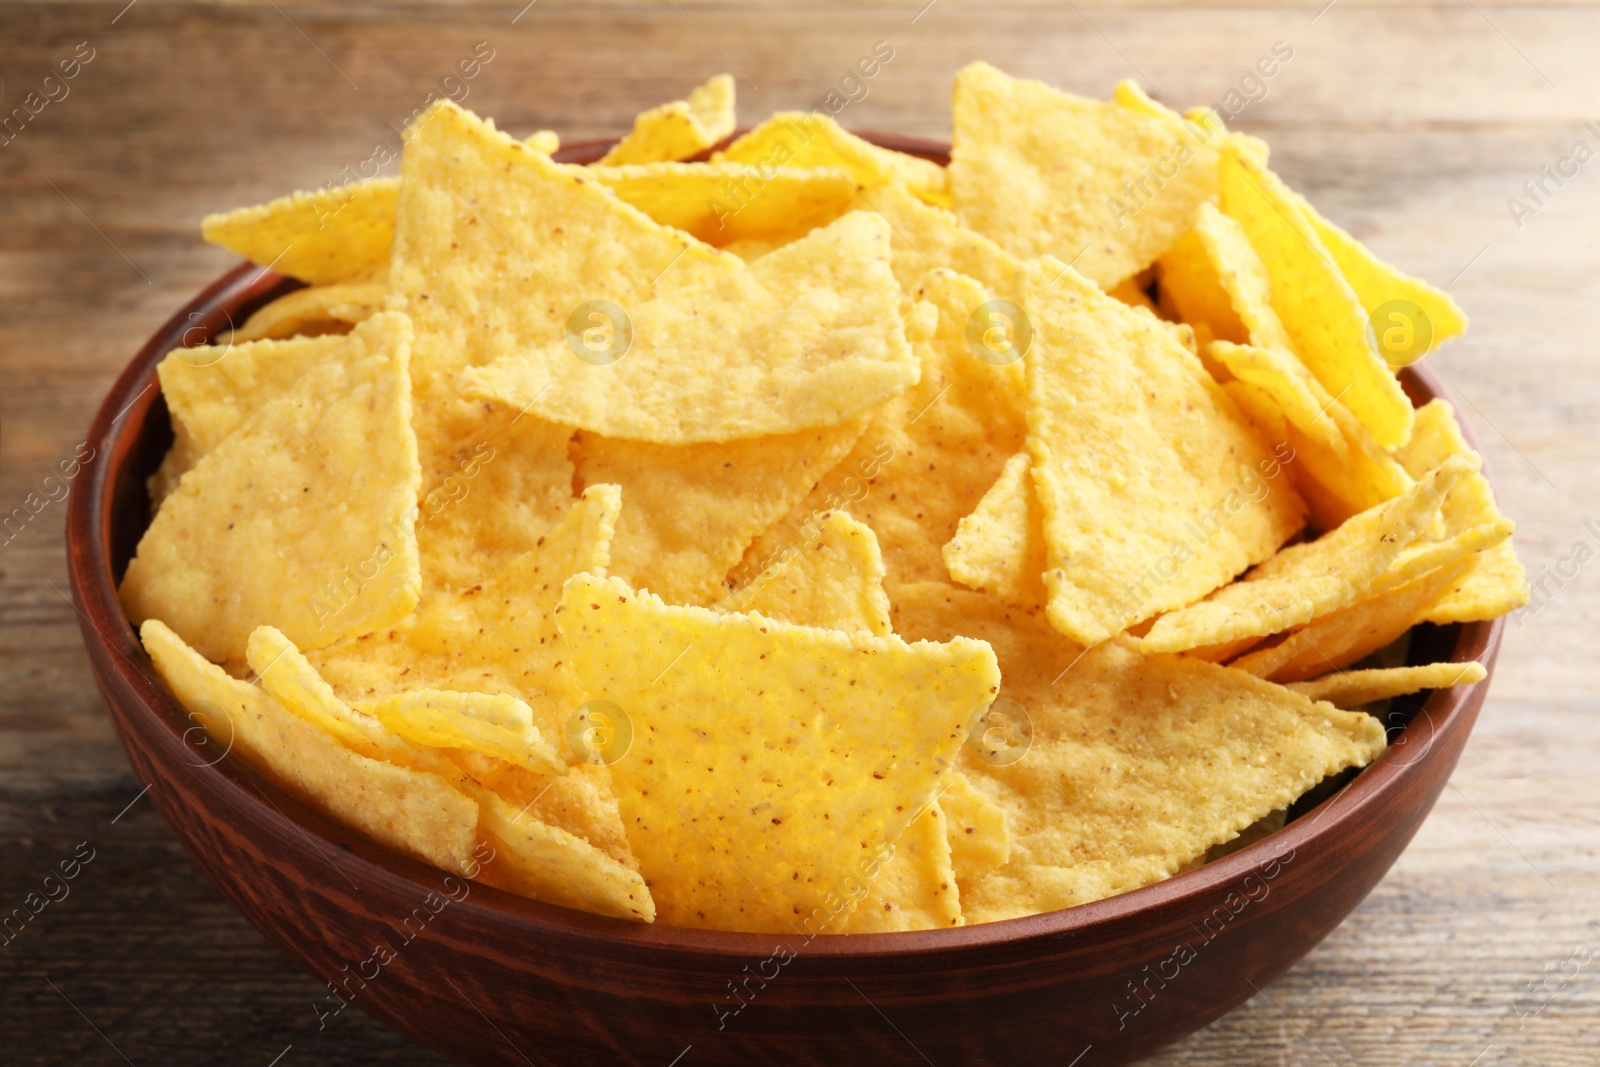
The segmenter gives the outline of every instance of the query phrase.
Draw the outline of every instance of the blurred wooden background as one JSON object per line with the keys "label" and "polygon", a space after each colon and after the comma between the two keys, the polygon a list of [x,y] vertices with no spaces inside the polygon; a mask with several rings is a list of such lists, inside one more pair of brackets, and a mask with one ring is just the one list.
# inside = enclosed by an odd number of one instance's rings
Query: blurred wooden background
{"label": "blurred wooden background", "polygon": [[[849,127],[947,137],[950,75],[973,58],[1099,96],[1128,76],[1177,106],[1251,97],[1232,122],[1271,141],[1276,168],[1334,218],[1403,267],[1450,288],[1473,318],[1471,334],[1434,357],[1483,442],[1532,576],[1546,575],[1544,605],[1513,620],[1491,699],[1454,781],[1410,851],[1362,908],[1309,958],[1243,1008],[1151,1061],[1163,1065],[1592,1065],[1600,1059],[1600,674],[1595,647],[1600,593],[1600,497],[1594,427],[1600,419],[1600,160],[1531,197],[1522,188],[1583,143],[1600,156],[1600,12],[1590,3],[1145,2],[1136,4],[898,0],[824,6],[731,0],[319,4],[100,1],[0,5],[0,113],[18,106],[62,60],[87,57],[61,97],[0,143],[0,512],[38,510],[0,549],[0,911],[9,911],[87,841],[95,858],[0,953],[0,1059],[13,1064],[436,1064],[443,1061],[351,1011],[317,1030],[317,983],[291,966],[201,880],[149,805],[115,741],[90,679],[64,577],[62,483],[46,478],[76,453],[92,413],[114,376],[154,327],[233,260],[198,240],[200,215],[328,182],[387,144],[429,92],[450,92],[515,134],[551,126],[568,141],[623,132],[634,114],[724,69],[735,73],[745,122],[779,108],[813,107],[878,40],[895,56],[839,118]],[[1244,81],[1250,66],[1281,40],[1294,54],[1270,81]],[[465,86],[442,80],[483,41],[494,58]],[[716,1060],[709,1045],[684,1062]]]}

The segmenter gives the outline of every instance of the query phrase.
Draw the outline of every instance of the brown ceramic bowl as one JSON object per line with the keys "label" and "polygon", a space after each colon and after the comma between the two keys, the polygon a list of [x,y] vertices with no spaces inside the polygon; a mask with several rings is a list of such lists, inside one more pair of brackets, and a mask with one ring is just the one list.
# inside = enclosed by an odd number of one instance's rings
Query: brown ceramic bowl
{"label": "brown ceramic bowl", "polygon": [[[209,742],[157,679],[118,601],[115,587],[147,522],[146,482],[172,438],[154,367],[172,347],[200,344],[298,283],[247,265],[221,278],[161,328],[116,381],[89,433],[95,452],[71,498],[68,533],[71,578],[94,674],[133,767],[191,858],[256,927],[307,970],[341,987],[347,1002],[427,1045],[472,1064],[682,1064],[771,1062],[832,1065],[1049,1063],[1090,1067],[1129,1062],[1211,1022],[1265,987],[1332,931],[1379,881],[1416,832],[1451,774],[1486,694],[1487,683],[1437,692],[1398,706],[1391,749],[1352,781],[1262,842],[1160,884],[1070,910],[955,930],[796,939],[643,925],[562,909],[460,881],[374,844],[300,804]],[[1492,670],[1503,625],[1498,622],[1418,630],[1415,659],[1479,660]],[[1446,391],[1430,372],[1413,367],[1401,379],[1418,404]],[[883,137],[882,142],[944,161],[944,147]],[[588,162],[605,144],[570,146],[559,158]],[[420,909],[429,892],[453,899],[437,913]],[[383,967],[373,961],[379,945],[394,955]]]}

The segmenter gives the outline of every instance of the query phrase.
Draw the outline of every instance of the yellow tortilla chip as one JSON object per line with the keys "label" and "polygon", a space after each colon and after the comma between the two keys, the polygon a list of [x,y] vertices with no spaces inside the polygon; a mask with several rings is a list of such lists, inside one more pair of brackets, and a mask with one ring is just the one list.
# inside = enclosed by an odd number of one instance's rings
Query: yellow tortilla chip
{"label": "yellow tortilla chip", "polygon": [[952,863],[946,817],[937,801],[916,817],[895,843],[893,856],[879,868],[859,906],[846,917],[836,932],[849,934],[953,928],[962,925],[958,886]]}
{"label": "yellow tortilla chip", "polygon": [[1203,600],[1161,616],[1138,645],[1146,653],[1185,651],[1275,633],[1301,625],[1355,601],[1419,537],[1424,536],[1456,481],[1476,472],[1476,461],[1465,456],[1453,458],[1402,496],[1360,514],[1316,540],[1285,548],[1256,568],[1243,580],[1227,585]]}
{"label": "yellow tortilla chip", "polygon": [[1366,714],[1345,712],[1224,667],[1174,655],[1140,656],[1118,641],[1084,650],[1065,640],[1038,617],[995,606],[988,598],[933,582],[891,589],[897,630],[910,637],[935,638],[957,632],[977,634],[994,648],[1005,678],[1000,697],[1020,707],[1032,726],[1020,758],[987,764],[966,747],[961,769],[1005,810],[1013,841],[1009,862],[960,892],[968,923],[998,920],[1081,904],[1162,880],[1278,808],[1282,808],[1330,774],[1369,762],[1384,749],[1384,727]]}
{"label": "yellow tortilla chip", "polygon": [[839,463],[860,438],[866,419],[859,417],[837,426],[785,435],[729,442],[670,446],[580,434],[574,447],[578,479],[583,484],[606,482],[620,486],[626,503],[618,519],[608,573],[652,592],[669,602],[706,606],[726,592],[723,581],[759,533],[787,514],[823,475]]}
{"label": "yellow tortilla chip", "polygon": [[729,74],[718,74],[692,91],[687,100],[671,101],[636,116],[633,129],[597,162],[602,166],[618,166],[683,160],[704,151],[731,133],[735,126],[735,83]]}
{"label": "yellow tortilla chip", "polygon": [[141,639],[164,681],[220,749],[236,753],[256,770],[314,808],[384,844],[448,871],[470,870],[478,812],[477,804],[443,777],[378,760],[353,752],[324,730],[293,713],[260,688],[234,678],[202,658],[161,621],[151,619],[140,626]]}
{"label": "yellow tortilla chip", "polygon": [[1333,397],[1341,402],[1365,425],[1379,444],[1389,447],[1402,445],[1412,431],[1412,407],[1390,368],[1367,343],[1367,313],[1281,179],[1236,143],[1230,142],[1222,148],[1219,167],[1222,212],[1238,222],[1266,268],[1274,308],[1299,357]]}
{"label": "yellow tortilla chip", "polygon": [[1339,671],[1310,681],[1292,682],[1286,687],[1313,700],[1329,702],[1339,707],[1353,708],[1424,690],[1474,684],[1488,677],[1485,668],[1475,660],[1461,663],[1442,663],[1382,669]]}
{"label": "yellow tortilla chip", "polygon": [[314,286],[292,292],[275,300],[256,311],[229,339],[234,344],[256,340],[347,333],[352,326],[369,318],[382,308],[387,284],[386,276],[383,280],[348,282]]}
{"label": "yellow tortilla chip", "polygon": [[[217,348],[175,349],[156,368],[175,438],[157,477],[172,489],[180,476],[242,425],[260,408],[281,398],[318,365],[335,357],[345,343],[343,337],[333,336],[232,344]],[[151,495],[159,503],[165,492]]]}
{"label": "yellow tortilla chip", "polygon": [[1272,305],[1271,283],[1265,267],[1239,223],[1218,211],[1211,203],[1202,203],[1196,212],[1192,230],[1160,260],[1163,296],[1169,296],[1183,320],[1206,325],[1213,338],[1294,353],[1292,342]]}
{"label": "yellow tortilla chip", "polygon": [[[978,505],[983,487],[993,483],[1009,457],[1021,448],[1026,433],[1019,334],[999,310],[1000,327],[987,317],[988,295],[974,280],[944,270],[932,271],[913,297],[937,308],[937,325],[931,337],[919,337],[914,346],[922,367],[917,384],[877,410],[850,455],[780,523],[758,540],[746,563],[769,559],[791,544],[803,542],[815,515],[841,507],[874,529],[891,582],[945,577],[942,547],[955,535],[959,521]],[[1013,348],[998,354],[972,341],[975,320],[986,329],[1009,330],[1005,343]]]}
{"label": "yellow tortilla chip", "polygon": [[1005,864],[1010,858],[1011,838],[1004,810],[984,793],[979,792],[965,772],[958,768],[940,795],[939,805],[945,814],[951,867],[959,886],[968,889],[984,876]]}
{"label": "yellow tortilla chip", "polygon": [[479,833],[494,850],[494,857],[482,866],[477,877],[488,884],[538,900],[627,919],[651,922],[655,919],[655,905],[640,875],[580,838],[515,807],[488,789],[475,789],[480,805]]}
{"label": "yellow tortilla chip", "polygon": [[1294,457],[1289,467],[1319,529],[1331,530],[1350,517],[1406,492],[1413,482],[1404,469],[1376,443],[1364,425],[1287,351],[1218,342],[1207,349],[1211,360],[1253,390],[1227,389],[1267,441],[1286,442]]}
{"label": "yellow tortilla chip", "polygon": [[496,793],[518,811],[525,811],[546,824],[563,829],[595,846],[624,866],[637,870],[637,860],[626,840],[608,767],[603,763],[578,763],[559,775],[540,773],[476,753],[458,750],[449,755],[477,783]]}
{"label": "yellow tortilla chip", "polygon": [[973,717],[985,710],[1000,680],[991,652],[981,643],[958,638],[944,645],[908,645],[898,639],[794,626],[762,617],[669,606],[618,581],[579,576],[567,582],[560,623],[581,683],[591,698],[612,701],[632,719],[633,749],[611,766],[628,835],[663,920],[678,925],[773,932],[825,927],[857,906],[893,843],[936,791]]}
{"label": "yellow tortilla chip", "polygon": [[1434,604],[1473,566],[1474,560],[1469,557],[1437,569],[1417,579],[1321,617],[1299,629],[1289,632],[1281,641],[1254,649],[1232,662],[1233,667],[1278,682],[1300,681],[1338,670],[1393,642],[1416,624],[1423,621]]}
{"label": "yellow tortilla chip", "polygon": [[415,613],[387,629],[348,640],[314,654],[310,658],[338,692],[352,699],[375,699],[413,690],[443,689],[516,696],[529,704],[539,735],[556,745],[564,738],[571,713],[581,701],[564,667],[554,616],[563,583],[575,573],[604,573],[621,505],[621,494],[615,485],[593,485],[552,531],[491,579],[473,587],[431,596]]}
{"label": "yellow tortilla chip", "polygon": [[977,280],[994,297],[1015,301],[1019,299],[1021,262],[990,239],[963,227],[952,212],[922,202],[901,184],[892,184],[858,192],[854,207],[879,213],[888,221],[891,231],[892,268],[903,292],[913,295],[931,269],[943,267]]}
{"label": "yellow tortilla chip", "polygon": [[534,723],[529,705],[513,696],[425,689],[400,692],[378,700],[356,703],[356,710],[373,717],[406,740],[429,747],[467,749],[539,772],[564,773],[567,765]]}
{"label": "yellow tortilla chip", "polygon": [[988,591],[1008,603],[1026,607],[1043,606],[1047,598],[1043,575],[1047,566],[1042,513],[1031,477],[1031,456],[1025,450],[1009,458],[998,477],[973,512],[960,520],[955,536],[941,550],[951,577],[965,586]]}
{"label": "yellow tortilla chip", "polygon": [[308,192],[297,192],[264,204],[206,216],[202,221],[202,234],[207,241],[226,248],[255,263],[317,286],[348,281],[380,270],[388,262],[394,231],[399,178],[377,178]]}
{"label": "yellow tortilla chip", "polygon": [[714,163],[729,162],[761,167],[839,168],[845,170],[860,187],[875,188],[898,182],[917,198],[937,203],[949,199],[946,169],[928,160],[876,146],[844,130],[833,118],[816,112],[779,112],[711,157]]}
{"label": "yellow tortilla chip", "polygon": [[620,198],[662,224],[680,229],[707,243],[722,246],[741,241],[781,240],[787,244],[818,227],[832,222],[850,209],[857,187],[849,174],[840,168],[771,168],[763,171],[749,165],[733,163],[656,163],[618,167],[591,167],[592,174]]}
{"label": "yellow tortilla chip", "polygon": [[[1443,509],[1445,538],[1473,541],[1482,538],[1492,543],[1476,545],[1484,549],[1462,580],[1430,609],[1425,621],[1437,624],[1489,620],[1525,605],[1529,596],[1526,573],[1509,538],[1512,525],[1497,509],[1492,488],[1481,473],[1461,482],[1446,500]],[[1435,468],[1452,456],[1471,452],[1450,404],[1437,397],[1418,411],[1412,439],[1395,455],[1415,477]]]}
{"label": "yellow tortilla chip", "polygon": [[[504,357],[489,366],[466,371],[460,382],[465,393],[499,400],[549,418],[612,437],[675,444],[731,440],[836,425],[896,395],[917,380],[918,371],[898,309],[898,288],[888,266],[888,226],[880,217],[857,211],[747,265],[732,259],[739,269],[729,277],[658,300],[595,312],[606,324],[574,332],[542,351]],[[605,356],[585,357],[594,330],[604,330]]]}
{"label": "yellow tortilla chip", "polygon": [[1029,392],[1028,447],[1044,524],[1050,621],[1064,634],[1083,644],[1095,644],[1162,612],[1194,601],[1270,555],[1302,526],[1305,505],[1286,480],[1276,481],[1281,462],[1265,450],[1224,393],[1192,354],[1177,344],[1153,319],[1110,298],[1069,267],[1047,258],[1028,266],[1024,305],[1032,320],[1033,342],[1026,359]]}
{"label": "yellow tortilla chip", "polygon": [[954,209],[963,222],[1025,260],[1051,253],[1106,289],[1149,266],[1187,231],[1197,204],[1217,199],[1216,149],[1207,131],[1169,115],[1149,114],[1117,104],[1073,96],[1036,81],[1013,78],[980,61],[957,73],[952,107],[954,127],[950,182]]}
{"label": "yellow tortilla chip", "polygon": [[302,647],[316,648],[393,623],[416,606],[420,583],[414,524],[419,477],[407,369],[412,333],[406,316],[383,312],[357,327],[335,354],[313,366],[291,389],[260,407],[184,476],[145,533],[122,582],[122,600],[133,622],[160,617],[203,655],[217,662],[241,659],[249,632],[262,623],[275,625]]}
{"label": "yellow tortilla chip", "polygon": [[770,618],[802,625],[883,636],[890,634],[889,603],[883,588],[885,571],[877,540],[872,530],[842,511],[823,514],[816,535],[772,563],[755,578],[714,605],[719,612],[757,612]]}
{"label": "yellow tortilla chip", "polygon": [[1322,217],[1303,197],[1295,193],[1295,198],[1310,224],[1357,295],[1369,316],[1391,301],[1406,301],[1421,311],[1432,340],[1427,349],[1417,352],[1415,359],[1447,340],[1465,332],[1468,323],[1465,313],[1449,295],[1424,281],[1404,273],[1374,256],[1364,245],[1344,230]]}
{"label": "yellow tortilla chip", "polygon": [[525,142],[529,147],[548,155],[552,155],[559,150],[561,142],[557,131],[545,129],[536,131],[525,138]]}

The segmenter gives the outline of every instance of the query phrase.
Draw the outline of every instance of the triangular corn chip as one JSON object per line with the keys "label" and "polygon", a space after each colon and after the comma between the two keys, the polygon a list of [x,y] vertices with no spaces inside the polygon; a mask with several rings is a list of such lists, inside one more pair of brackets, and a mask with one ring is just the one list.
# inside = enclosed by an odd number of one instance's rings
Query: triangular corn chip
{"label": "triangular corn chip", "polygon": [[259,408],[183,477],[143,536],[121,585],[124,604],[135,623],[158,617],[216,663],[240,658],[250,631],[263,622],[276,626],[302,647],[316,648],[393,623],[416,605],[420,583],[414,525],[419,478],[407,370],[412,331],[405,315],[383,313],[358,326],[333,355],[312,367],[292,388]]}
{"label": "triangular corn chip", "polygon": [[443,776],[363,756],[345,747],[332,734],[292,712],[260,688],[234,678],[201,657],[159,620],[148,620],[140,629],[141,638],[164,681],[220,749],[236,753],[255,769],[314,808],[380,842],[446,870],[470,870],[479,806]]}
{"label": "triangular corn chip", "polygon": [[1327,390],[1361,420],[1381,446],[1401,445],[1411,433],[1412,407],[1390,368],[1367,343],[1368,319],[1359,299],[1280,178],[1234,142],[1223,145],[1219,167],[1222,212],[1240,224],[1266,269],[1274,308],[1293,344],[1293,350]]}
{"label": "triangular corn chip", "polygon": [[1488,677],[1485,668],[1475,660],[1461,663],[1440,663],[1392,668],[1339,671],[1310,681],[1292,682],[1286,687],[1313,700],[1328,702],[1343,708],[1353,708],[1424,690],[1474,684]]}
{"label": "triangular corn chip", "polygon": [[889,228],[882,218],[857,211],[763,257],[714,282],[620,310],[626,325],[609,320],[614,358],[598,364],[573,354],[587,343],[573,333],[540,351],[508,356],[462,375],[464,393],[498,400],[605,436],[679,444],[747,438],[838,424],[894,396],[917,380],[917,366],[898,311],[898,287],[887,265]]}
{"label": "triangular corn chip", "polygon": [[1009,862],[1011,839],[1004,810],[985,794],[976,790],[967,774],[958,767],[940,795],[939,804],[945,815],[952,870],[962,891],[968,890],[984,876]]}
{"label": "triangular corn chip", "polygon": [[474,780],[518,809],[527,812],[544,823],[563,829],[595,846],[624,866],[637,870],[638,865],[626,838],[609,769],[602,761],[576,764],[559,775],[541,773],[476,753],[457,750],[450,757]]}
{"label": "triangular corn chip", "polygon": [[560,624],[581,683],[591,698],[612,701],[632,720],[633,748],[611,767],[629,836],[663,920],[678,925],[789,932],[829,924],[855,907],[894,842],[935,793],[964,737],[966,724],[988,704],[1000,679],[988,647],[962,638],[937,646],[789,625],[762,617],[669,606],[618,581],[579,576],[566,585]]}
{"label": "triangular corn chip", "polygon": [[1434,570],[1417,579],[1318,618],[1306,626],[1288,633],[1278,642],[1259,647],[1234,660],[1231,666],[1280,683],[1314,678],[1342,668],[1393,642],[1416,624],[1423,622],[1432,608],[1472,568],[1474,561],[1470,556]]}
{"label": "triangular corn chip", "polygon": [[579,837],[521,810],[486,788],[472,789],[480,804],[479,834],[494,850],[493,858],[484,864],[477,878],[488,884],[538,900],[648,923],[655,919],[655,906],[640,874]]}
{"label": "triangular corn chip", "polygon": [[391,627],[328,647],[309,657],[337,691],[351,699],[371,700],[406,691],[437,689],[506,694],[519,697],[532,708],[532,722],[546,741],[560,746],[572,711],[580,701],[563,666],[554,616],[563,583],[575,573],[604,573],[622,499],[617,486],[592,485],[554,529],[490,580],[467,589],[452,590],[432,596],[410,616]]}
{"label": "triangular corn chip", "polygon": [[[1294,458],[1289,467],[1319,529],[1329,530],[1351,516],[1403,493],[1413,482],[1402,467],[1376,443],[1364,425],[1287,351],[1217,341],[1210,345],[1206,355],[1235,378],[1227,390],[1267,440],[1286,443]],[[1231,388],[1237,381],[1253,388],[1241,390]]]}
{"label": "triangular corn chip", "polygon": [[[1472,541],[1483,550],[1462,581],[1430,609],[1425,621],[1442,624],[1492,619],[1527,604],[1529,594],[1525,571],[1509,538],[1511,523],[1498,510],[1488,479],[1479,474],[1460,483],[1446,500],[1443,509],[1445,537]],[[1445,462],[1449,457],[1471,452],[1450,405],[1439,397],[1418,410],[1412,439],[1396,455],[1409,472],[1418,477]],[[1492,541],[1487,546],[1480,539]]]}
{"label": "triangular corn chip", "polygon": [[962,925],[959,893],[948,835],[948,821],[938,802],[929,805],[894,842],[894,855],[873,875],[867,895],[834,932],[850,934],[951,928]]}
{"label": "triangular corn chip", "polygon": [[429,747],[469,749],[540,773],[563,773],[568,765],[536,727],[529,706],[518,698],[503,694],[470,693],[426,689],[399,692],[377,700],[356,702],[355,709],[376,719],[408,741]]}
{"label": "triangular corn chip", "polygon": [[1460,478],[1476,473],[1476,461],[1463,456],[1453,458],[1402,496],[1359,514],[1317,540],[1285,548],[1256,568],[1243,580],[1227,585],[1203,600],[1160,617],[1138,645],[1143,652],[1177,652],[1280,632],[1301,625],[1355,601],[1418,538],[1425,535],[1447,495]]}
{"label": "triangular corn chip", "polygon": [[264,204],[206,216],[201,223],[204,239],[226,248],[251,261],[317,286],[350,281],[380,270],[388,262],[395,225],[395,209],[400,183],[399,178],[375,178],[311,192],[297,192]]}
{"label": "triangular corn chip", "polygon": [[1310,224],[1355,292],[1369,315],[1390,301],[1401,300],[1412,302],[1425,316],[1432,339],[1429,349],[1435,348],[1444,341],[1465,332],[1467,325],[1465,313],[1449,295],[1424,281],[1404,273],[1374,256],[1363,244],[1341,228],[1325,219],[1302,196],[1294,195]]}
{"label": "triangular corn chip", "polygon": [[825,473],[838,464],[861,437],[865,416],[834,427],[738,441],[671,446],[579,434],[573,452],[580,483],[611,482],[621,487],[626,504],[618,519],[607,573],[651,591],[668,602],[708,605],[727,591],[723,581],[759,533],[788,513]]}
{"label": "triangular corn chip", "polygon": [[838,168],[847,171],[858,185],[872,189],[898,182],[922,201],[948,202],[948,183],[945,168],[924,159],[876,146],[844,130],[833,118],[814,112],[779,112],[711,157],[714,163],[729,162],[764,168],[783,166],[806,168]]}
{"label": "triangular corn chip", "polygon": [[599,160],[599,165],[616,166],[683,160],[704,151],[731,133],[735,125],[735,83],[729,74],[718,74],[692,91],[687,100],[672,101],[637,115],[631,131]]}
{"label": "triangular corn chip", "polygon": [[369,318],[383,307],[387,281],[386,276],[379,280],[335,283],[296,290],[260,308],[240,327],[232,333],[230,340],[235,344],[254,340],[347,333],[350,327]]}
{"label": "triangular corn chip", "polygon": [[1151,264],[1187,231],[1197,204],[1217,199],[1216,149],[1208,131],[1168,115],[1151,115],[1118,104],[1073,96],[1036,81],[1012,78],[982,62],[968,65],[957,74],[952,108],[954,125],[950,183],[954,209],[963,222],[1023,259],[1051,253],[1107,289]]}
{"label": "triangular corn chip", "polygon": [[910,637],[935,638],[957,632],[978,634],[994,647],[1005,677],[1001,698],[1019,705],[1031,726],[1021,758],[987,763],[967,749],[961,765],[975,786],[1005,809],[1013,843],[1008,863],[961,892],[967,922],[992,921],[1077,905],[1160,881],[1341,769],[1365,765],[1384,749],[1384,729],[1374,718],[1320,704],[1232,669],[1177,656],[1140,656],[1117,641],[1084,651],[1059,636],[1036,616],[997,607],[985,597],[933,582],[891,589],[897,629]]}
{"label": "triangular corn chip", "polygon": [[1023,303],[1032,321],[1033,340],[1027,356],[1029,452],[1044,522],[1050,621],[1063,633],[1083,644],[1095,644],[1161,612],[1193,602],[1270,555],[1301,527],[1305,507],[1286,479],[1275,480],[1280,468],[1201,364],[1149,315],[1111,299],[1069,267],[1047,258],[1028,266]]}
{"label": "triangular corn chip", "polygon": [[1027,607],[1043,607],[1047,598],[1043,575],[1047,566],[1042,513],[1031,475],[1031,456],[1024,450],[1011,457],[972,513],[960,520],[955,536],[944,546],[942,553],[951,577],[967,587],[985,590],[1011,604]]}
{"label": "triangular corn chip", "polygon": [[952,212],[920,201],[902,184],[891,184],[859,192],[854,203],[856,209],[878,212],[888,221],[891,229],[892,268],[904,294],[914,294],[932,268],[946,268],[976,280],[994,297],[1017,301],[1020,290],[1021,261],[985,236],[964,227]]}
{"label": "triangular corn chip", "polygon": [[858,187],[844,169],[782,167],[763,170],[739,163],[656,163],[615,167],[590,167],[591,173],[620,198],[662,224],[681,229],[710,244],[726,247],[730,242],[782,238],[786,243],[833,221],[849,210]]}
{"label": "triangular corn chip", "polygon": [[783,555],[745,585],[714,605],[718,611],[756,612],[775,619],[796,624],[884,636],[890,633],[889,603],[883,588],[885,568],[873,530],[842,511],[822,515],[815,538],[809,539]]}
{"label": "triangular corn chip", "polygon": [[1292,354],[1294,347],[1273,306],[1271,284],[1265,267],[1239,223],[1225,215],[1210,203],[1202,203],[1196,211],[1192,229],[1160,261],[1162,295],[1171,298],[1175,310],[1184,321],[1206,325],[1213,338],[1275,349]]}
{"label": "triangular corn chip", "polygon": [[931,271],[914,297],[937,309],[937,325],[933,335],[914,344],[923,369],[916,385],[877,410],[851,454],[788,515],[758,541],[750,556],[763,561],[804,537],[809,518],[843,505],[875,531],[891,582],[945,577],[942,546],[954,536],[960,519],[978,506],[980,487],[990,484],[999,474],[1007,458],[1021,448],[1025,433],[1020,350],[999,365],[977,355],[969,338],[973,317],[982,313],[988,296],[974,280],[945,270]]}
{"label": "triangular corn chip", "polygon": [[334,357],[345,343],[343,336],[325,336],[231,344],[220,348],[179,348],[168,354],[156,367],[175,437],[156,479],[164,485],[164,491],[151,494],[157,503],[177,484],[178,478],[248,420],[259,408],[282,397],[318,365]]}

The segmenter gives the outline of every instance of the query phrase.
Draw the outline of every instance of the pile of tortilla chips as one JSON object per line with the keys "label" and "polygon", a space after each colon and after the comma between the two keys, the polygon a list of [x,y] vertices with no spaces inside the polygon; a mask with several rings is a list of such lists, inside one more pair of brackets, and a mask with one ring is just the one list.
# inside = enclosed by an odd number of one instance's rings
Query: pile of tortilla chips
{"label": "pile of tortilla chips", "polygon": [[1109,102],[1081,98],[974,63],[956,76],[950,166],[873,146],[821,114],[785,113],[735,137],[731,78],[644,113],[623,142],[592,166],[565,165],[548,130],[519,141],[450,102],[436,103],[407,129],[399,176],[294,196],[204,220],[206,238],[306,282],[209,348],[174,350],[158,368],[176,440],[150,487],[158,506],[120,589],[158,671],[191,714],[250,766],[317,809],[412,857],[539,900],[645,922],[809,935],[944,928],[1068,907],[1163,880],[1282,826],[1291,803],[1385,751],[1381,701],[1484,678],[1478,663],[1406,663],[1411,628],[1495,618],[1525,601],[1506,520],[1444,399],[1414,410],[1396,372],[1466,325],[1449,296],[1382,263],[1283,184],[1259,140],[1227,131],[1213,113],[1176,114],[1125,83]]}

